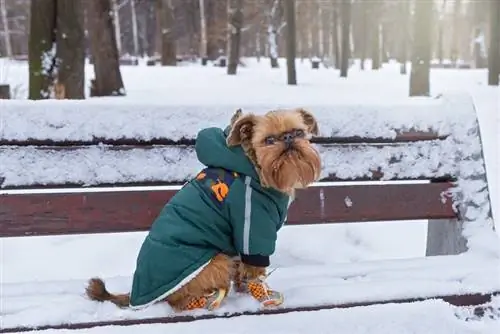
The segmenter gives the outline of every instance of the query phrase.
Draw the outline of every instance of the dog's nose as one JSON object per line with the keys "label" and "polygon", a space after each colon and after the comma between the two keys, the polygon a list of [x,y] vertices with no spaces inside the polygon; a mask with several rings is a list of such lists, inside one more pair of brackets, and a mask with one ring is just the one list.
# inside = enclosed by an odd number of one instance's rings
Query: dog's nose
{"label": "dog's nose", "polygon": [[283,135],[283,140],[285,144],[287,149],[291,148],[291,147],[293,143],[294,137],[291,133],[287,133]]}

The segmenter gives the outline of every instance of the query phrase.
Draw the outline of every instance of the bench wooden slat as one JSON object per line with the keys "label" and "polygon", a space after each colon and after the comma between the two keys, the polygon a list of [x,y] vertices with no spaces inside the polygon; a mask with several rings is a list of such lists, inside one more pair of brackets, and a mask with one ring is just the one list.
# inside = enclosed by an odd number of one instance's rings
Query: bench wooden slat
{"label": "bench wooden slat", "polygon": [[245,311],[219,314],[215,313],[210,313],[198,315],[182,315],[132,319],[126,319],[103,321],[72,323],[68,323],[53,325],[42,325],[35,328],[30,326],[18,327],[11,327],[1,331],[1,333],[9,333],[30,332],[34,330],[40,331],[49,329],[58,330],[68,329],[66,330],[85,329],[109,326],[126,326],[156,324],[166,324],[191,322],[200,320],[217,319],[226,319],[243,316],[267,315],[286,314],[292,312],[310,312],[323,310],[342,309],[377,305],[415,303],[432,299],[435,300],[441,300],[451,305],[458,306],[474,306],[474,314],[480,316],[484,315],[488,303],[495,297],[500,295],[500,291],[496,291],[489,293],[468,293],[453,295],[444,295],[429,297],[414,297],[402,299],[397,299],[354,302],[341,304],[339,303],[304,306],[265,309],[257,311]]}
{"label": "bench wooden slat", "polygon": [[[148,230],[152,222],[168,200],[175,194],[176,190],[160,190],[156,191],[117,191],[43,194],[18,194],[0,195],[0,237],[36,235],[51,235],[143,231]],[[441,193],[451,187],[451,183],[430,183],[425,184],[370,185],[354,186],[317,186],[299,191],[296,200],[290,208],[287,225],[353,222],[451,218],[455,217],[450,199],[443,203]]]}
{"label": "bench wooden slat", "polygon": [[[437,177],[431,177],[423,175],[410,177],[401,177],[397,176],[391,177],[385,177],[381,171],[373,170],[371,175],[353,178],[345,177],[339,177],[333,174],[318,180],[318,182],[360,182],[383,181],[420,181],[443,182],[451,182],[456,180],[453,176],[446,174],[441,175]],[[0,176],[0,190],[26,190],[26,191],[51,188],[52,189],[85,189],[89,187],[89,185],[82,183],[51,183],[45,184],[35,183],[27,185],[11,186],[2,186],[4,179]],[[102,183],[92,185],[92,188],[129,187],[147,187],[170,186],[181,186],[188,180],[172,181],[153,181],[129,182],[124,182]]]}
{"label": "bench wooden slat", "polygon": [[[41,187],[68,187],[108,185],[152,185],[181,184],[195,176],[203,166],[197,159],[192,146],[95,146],[73,147],[10,147],[0,147],[0,161],[5,161],[0,168],[0,189],[23,189]],[[387,144],[352,144],[347,146],[340,144],[327,144],[317,146],[323,162],[322,181],[383,180],[413,180],[452,179],[457,170],[453,148],[450,140],[426,142]],[[350,145],[360,145],[360,147],[354,147]]]}
{"label": "bench wooden slat", "polygon": [[[170,146],[185,145],[191,146],[195,144],[195,138],[189,138],[174,139],[166,138],[154,138],[146,140],[142,140],[137,138],[117,138],[95,137],[91,140],[56,140],[48,138],[44,139],[38,138],[30,138],[26,140],[20,140],[0,138],[0,146],[44,146],[67,147],[96,145],[100,144],[118,146],[137,146],[166,145]],[[371,144],[378,143],[400,143],[446,139],[448,135],[439,134],[434,131],[400,130],[395,130],[395,137],[373,137],[351,136],[313,137],[311,142],[318,144],[326,144],[367,143]]]}

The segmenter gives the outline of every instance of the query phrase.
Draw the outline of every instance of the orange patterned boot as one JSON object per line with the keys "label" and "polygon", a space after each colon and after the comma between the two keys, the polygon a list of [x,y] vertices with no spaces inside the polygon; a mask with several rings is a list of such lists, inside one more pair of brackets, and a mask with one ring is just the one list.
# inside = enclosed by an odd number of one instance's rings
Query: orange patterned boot
{"label": "orange patterned boot", "polygon": [[211,311],[217,309],[220,305],[227,295],[227,290],[222,288],[214,291],[201,297],[194,298],[186,305],[185,310],[204,309]]}
{"label": "orange patterned boot", "polygon": [[239,289],[236,289],[240,292],[244,292],[248,293],[253,297],[260,302],[262,307],[274,307],[278,306],[282,304],[284,300],[283,294],[279,292],[270,289],[265,281],[266,277],[264,276],[260,276],[254,279],[242,280],[240,283]]}

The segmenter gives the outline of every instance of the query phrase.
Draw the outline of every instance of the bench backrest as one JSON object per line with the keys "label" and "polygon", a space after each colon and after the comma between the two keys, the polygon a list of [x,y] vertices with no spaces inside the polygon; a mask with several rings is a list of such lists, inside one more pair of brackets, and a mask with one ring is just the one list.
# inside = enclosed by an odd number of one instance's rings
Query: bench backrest
{"label": "bench backrest", "polygon": [[[195,175],[203,166],[196,160],[193,136],[152,136],[146,139],[128,133],[107,135],[95,130],[89,138],[74,138],[57,134],[58,128],[51,123],[55,133],[39,132],[38,138],[30,133],[23,136],[3,135],[0,139],[0,161],[7,161],[0,170],[0,237],[139,231],[147,230],[157,214],[183,183]],[[462,236],[462,223],[479,218],[470,216],[469,206],[477,207],[478,194],[487,200],[479,205],[484,211],[484,219],[492,218],[481,147],[469,140],[479,140],[476,117],[468,132],[463,132],[463,124],[456,129],[442,122],[422,129],[422,125],[385,131],[367,131],[350,135],[323,135],[313,139],[322,157],[323,167],[321,181],[309,188],[298,192],[296,199],[290,208],[287,224],[345,223],[356,222],[428,219],[434,221],[455,221],[451,228],[444,223],[433,223],[436,229],[428,241],[429,255],[456,253],[465,251],[465,240]],[[464,195],[464,187],[459,187],[470,180],[479,182],[480,188],[467,188],[473,193]],[[319,118],[320,128],[324,125]]]}

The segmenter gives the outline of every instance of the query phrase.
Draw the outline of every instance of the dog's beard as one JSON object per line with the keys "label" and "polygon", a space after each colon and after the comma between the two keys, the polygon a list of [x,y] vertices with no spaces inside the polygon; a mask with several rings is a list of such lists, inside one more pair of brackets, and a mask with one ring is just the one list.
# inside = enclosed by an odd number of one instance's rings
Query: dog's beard
{"label": "dog's beard", "polygon": [[290,192],[297,188],[302,188],[317,180],[321,169],[321,164],[319,155],[309,142],[302,140],[296,140],[289,149],[285,149],[283,145],[274,145],[261,148],[257,150],[258,159],[261,170],[261,177],[264,184],[283,192]]}

